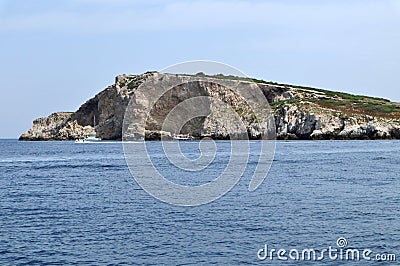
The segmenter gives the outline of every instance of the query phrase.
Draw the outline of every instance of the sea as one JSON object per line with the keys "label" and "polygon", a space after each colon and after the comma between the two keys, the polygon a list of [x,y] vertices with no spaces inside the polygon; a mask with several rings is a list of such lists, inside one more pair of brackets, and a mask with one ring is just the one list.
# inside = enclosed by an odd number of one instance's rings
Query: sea
{"label": "sea", "polygon": [[[159,200],[146,192],[133,177],[124,157],[122,142],[76,143],[72,141],[20,142],[16,140],[0,140],[0,265],[321,265],[400,265],[400,141],[277,141],[272,165],[262,184],[253,192],[248,189],[253,170],[259,162],[255,152],[249,156],[248,166],[235,186],[223,196],[207,204],[196,206],[176,206]],[[160,148],[161,142],[146,143],[149,156],[167,177],[186,185],[185,178],[193,180],[195,184],[210,182],[213,172],[217,173],[232,151],[228,141],[216,141],[218,155],[205,174],[180,173],[176,167],[169,167]],[[182,142],[183,150],[189,158],[199,156],[199,141]],[[262,141],[252,141],[251,145],[256,151]]]}

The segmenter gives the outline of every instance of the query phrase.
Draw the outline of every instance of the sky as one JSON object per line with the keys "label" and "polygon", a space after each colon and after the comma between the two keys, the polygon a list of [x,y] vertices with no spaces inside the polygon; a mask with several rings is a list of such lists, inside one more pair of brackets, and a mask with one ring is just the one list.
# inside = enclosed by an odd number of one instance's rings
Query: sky
{"label": "sky", "polygon": [[16,138],[30,127],[34,118],[46,116],[57,111],[76,111],[80,105],[113,82],[116,74],[132,74],[161,69],[180,62],[195,60],[211,60],[231,65],[249,76],[270,81],[310,86],[358,94],[383,97],[400,102],[400,0],[307,0],[240,1],[230,0],[161,0],[149,1],[127,0],[0,0],[0,113],[1,117],[0,138]]}

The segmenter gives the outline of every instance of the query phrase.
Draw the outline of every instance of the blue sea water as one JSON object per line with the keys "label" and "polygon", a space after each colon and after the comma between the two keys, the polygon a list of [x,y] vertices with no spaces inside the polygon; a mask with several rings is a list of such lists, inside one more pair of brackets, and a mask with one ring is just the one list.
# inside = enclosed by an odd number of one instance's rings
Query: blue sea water
{"label": "blue sea water", "polygon": [[[250,157],[249,168],[235,187],[223,197],[209,204],[196,207],[177,207],[158,201],[141,189],[131,176],[125,161],[121,143],[77,144],[73,142],[19,142],[15,140],[0,140],[0,265],[208,265],[212,264],[225,265],[281,264],[286,265],[317,265],[322,262],[282,261],[277,259],[261,261],[256,254],[267,244],[270,249],[324,249],[330,246],[337,248],[336,240],[340,237],[346,238],[349,248],[370,249],[375,253],[396,254],[397,262],[357,261],[350,262],[325,258],[324,263],[328,265],[358,264],[400,265],[400,141],[301,141],[277,142],[275,158],[270,171],[263,184],[254,192],[248,191],[252,168],[258,163],[255,156]],[[199,143],[189,142],[184,144],[189,155],[196,157]],[[148,147],[151,156],[156,157],[160,151],[160,142],[151,142]],[[171,178],[175,176],[175,167],[161,167]],[[199,181],[210,181],[210,175],[197,175]],[[224,148],[224,142],[217,142],[222,153],[229,154]],[[257,142],[251,142],[257,148]]]}

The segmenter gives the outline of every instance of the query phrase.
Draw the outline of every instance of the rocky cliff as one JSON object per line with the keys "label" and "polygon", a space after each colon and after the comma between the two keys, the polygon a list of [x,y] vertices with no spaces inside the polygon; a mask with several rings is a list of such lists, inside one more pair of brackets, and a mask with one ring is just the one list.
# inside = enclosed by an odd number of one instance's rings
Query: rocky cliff
{"label": "rocky cliff", "polygon": [[[229,104],[239,115],[247,130],[249,137],[253,139],[259,138],[260,129],[263,125],[258,123],[240,96],[228,90],[214,81],[221,79],[239,83],[244,83],[259,87],[270,104],[274,114],[277,139],[400,139],[400,104],[383,99],[364,96],[357,96],[349,94],[318,89],[262,81],[253,79],[218,75],[210,77],[205,77],[206,81],[191,83],[184,88],[176,88],[170,93],[162,97],[152,110],[150,119],[146,125],[146,139],[159,139],[161,126],[166,116],[177,103],[194,96],[210,96]],[[116,77],[115,84],[108,87],[82,105],[76,112],[68,113],[55,113],[45,118],[36,119],[30,129],[20,136],[20,140],[72,140],[86,137],[90,134],[94,133],[102,139],[115,140],[121,139],[125,111],[130,100],[135,97],[139,86],[147,79],[151,78],[162,79],[169,79],[178,75],[150,72],[140,75],[121,75]],[[194,119],[183,127],[181,133],[188,133],[197,138],[210,137],[217,139],[226,139],[237,133],[237,129],[226,123],[232,119],[219,109],[219,105],[211,102],[209,106],[210,116]],[[183,79],[189,75],[180,75]]]}

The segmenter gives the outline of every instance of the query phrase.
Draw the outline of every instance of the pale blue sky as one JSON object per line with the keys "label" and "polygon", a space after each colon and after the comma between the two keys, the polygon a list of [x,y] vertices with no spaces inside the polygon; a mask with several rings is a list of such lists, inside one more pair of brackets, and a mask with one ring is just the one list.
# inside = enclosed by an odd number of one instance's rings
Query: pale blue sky
{"label": "pale blue sky", "polygon": [[133,1],[127,0],[0,0],[0,72],[1,84],[0,113],[1,117],[0,138],[15,138],[30,127],[33,119],[58,111],[74,111],[85,101],[114,81],[114,76],[124,73],[140,73],[150,70],[160,70],[172,64],[190,60],[210,60],[222,62],[236,67],[250,76],[267,80],[320,87],[360,94],[384,97],[400,102],[400,0],[352,1],[348,0],[316,1],[245,1],[211,0],[188,1],[180,0]]}

